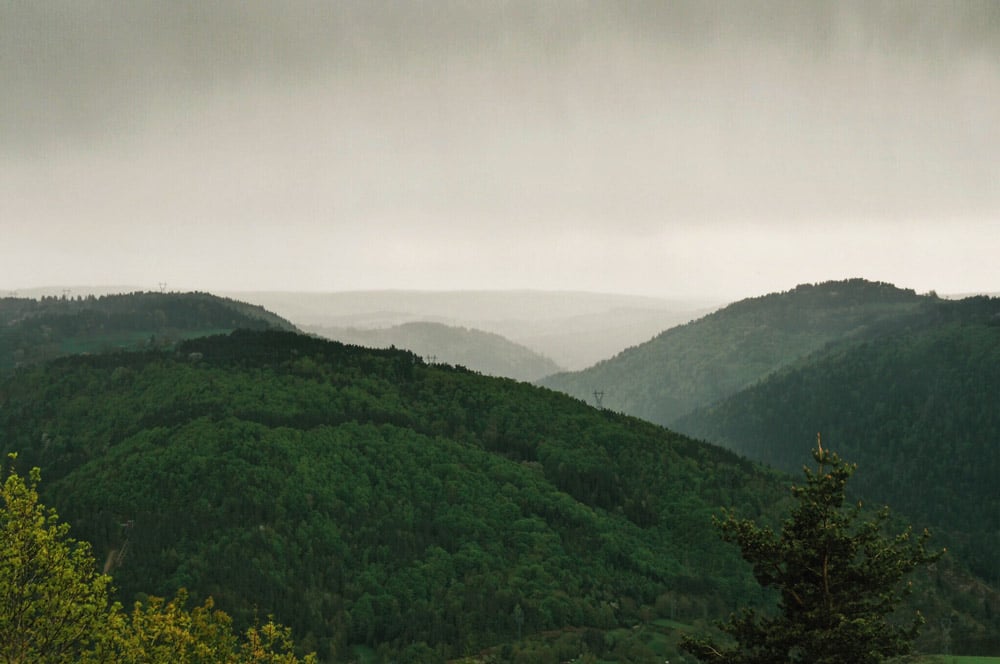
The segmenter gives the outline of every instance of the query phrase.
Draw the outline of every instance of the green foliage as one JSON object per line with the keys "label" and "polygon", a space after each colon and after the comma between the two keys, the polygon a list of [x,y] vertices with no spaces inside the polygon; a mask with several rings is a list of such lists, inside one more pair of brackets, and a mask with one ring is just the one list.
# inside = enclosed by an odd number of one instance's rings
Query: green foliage
{"label": "green foliage", "polygon": [[132,520],[127,556],[111,570],[125,602],[146,591],[168,597],[185,586],[197,602],[212,595],[240,630],[253,624],[255,614],[272,614],[295,630],[299,643],[329,659],[346,656],[361,642],[392,658],[421,642],[443,658],[458,656],[539,631],[575,626],[604,630],[634,623],[667,592],[678,601],[662,605],[679,619],[724,612],[747,594],[752,581],[735,556],[703,524],[721,505],[742,504],[752,516],[770,508],[780,495],[776,477],[718,448],[699,444],[641,421],[598,410],[548,390],[439,365],[429,366],[408,352],[356,348],[288,333],[245,331],[183,343],[176,351],[66,358],[21,371],[0,388],[0,438],[53,477],[46,494],[103,555],[120,550],[125,536],[119,524]]}
{"label": "green foliage", "polygon": [[[211,598],[190,612],[184,609],[188,594],[183,589],[169,602],[155,596],[137,604],[130,615],[123,614],[119,604],[108,601],[110,576],[97,573],[89,545],[68,537],[69,524],[60,522],[55,510],[43,506],[38,499],[39,468],[30,471],[28,483],[12,469],[3,486],[0,523],[0,660],[11,664],[76,662],[126,664],[156,662],[214,664],[298,664],[290,630],[271,621],[248,629],[242,643],[231,631],[231,619],[223,612],[214,610]],[[316,661],[311,654],[300,661],[306,664]]]}
{"label": "green foliage", "polygon": [[806,485],[791,488],[797,504],[778,533],[730,513],[717,524],[724,540],[737,544],[759,583],[780,593],[776,615],[762,615],[750,608],[732,617],[722,628],[736,643],[722,646],[703,638],[688,638],[683,646],[702,661],[738,664],[778,664],[786,662],[877,664],[889,657],[907,654],[922,622],[919,613],[903,626],[889,619],[910,587],[901,582],[916,568],[936,561],[942,553],[929,553],[926,548],[929,532],[915,538],[909,529],[893,537],[884,533],[889,515],[887,508],[868,518],[864,515],[860,504],[845,507],[846,483],[856,468],[820,446],[813,452],[819,470],[805,469]]}
{"label": "green foliage", "polygon": [[200,606],[187,610],[188,593],[182,588],[170,602],[156,596],[136,603],[132,612],[126,615],[113,606],[106,630],[94,650],[83,655],[83,664],[110,662],[117,664],[144,664],[150,662],[169,662],[173,664],[301,664],[315,664],[316,658],[311,653],[300,660],[295,654],[291,630],[271,621],[248,628],[242,641],[233,633],[231,617],[214,607],[214,602],[210,597]]}
{"label": "green foliage", "polygon": [[1000,409],[997,401],[1000,385],[1000,299],[972,298],[957,302],[941,302],[923,323],[862,343],[833,348],[716,405],[678,422],[679,429],[792,473],[802,442],[819,429],[828,443],[858,462],[864,470],[852,483],[852,494],[874,502],[889,504],[910,519],[931,526],[959,559],[997,588],[1000,584],[1000,496],[995,487],[1000,468]]}
{"label": "green foliage", "polygon": [[188,594],[181,589],[173,600],[167,601],[162,598],[150,597],[144,602],[136,602],[132,612],[127,615],[114,607],[110,613],[107,628],[94,651],[84,655],[84,662],[120,662],[124,664],[139,664],[143,662],[228,662],[236,660],[237,641],[231,630],[231,621],[223,612],[213,611],[213,601],[209,599],[201,606],[188,611],[184,607]]}
{"label": "green foliage", "polygon": [[[2,535],[0,555],[0,659],[9,663],[50,662],[75,662],[101,631],[107,618],[109,577],[96,572],[89,544],[68,538],[69,524],[60,523],[54,510],[45,508],[38,500],[37,485],[41,477],[36,467],[31,471],[28,482],[12,470],[3,484],[0,512],[0,531]],[[17,455],[9,455],[12,462]]]}
{"label": "green foliage", "polygon": [[961,656],[929,656],[914,660],[914,664],[1000,664],[1000,657]]}
{"label": "green foliage", "polygon": [[[248,628],[245,634],[245,639],[240,648],[239,664],[298,664],[300,660],[294,654],[295,646],[290,628],[275,624],[273,620],[269,620],[265,624]],[[315,654],[308,654],[301,660],[304,664],[314,664],[316,660]]]}
{"label": "green foliage", "polygon": [[[727,613],[742,603],[760,609],[771,602],[732,549],[705,527],[719,507],[739,505],[742,516],[770,522],[786,500],[779,476],[717,447],[701,444],[644,422],[593,407],[551,391],[436,364],[399,350],[368,350],[288,333],[241,331],[182,343],[176,349],[67,358],[24,369],[0,385],[0,442],[46,472],[46,496],[109,563],[122,601],[128,604],[148,592],[169,598],[186,587],[197,606],[211,595],[241,633],[268,614],[293,628],[302,647],[332,661],[363,651],[378,659],[445,659],[482,651],[522,635],[525,641],[551,631],[580,629],[610,635],[660,617],[690,623]],[[646,646],[612,636],[606,652],[642,650]]]}

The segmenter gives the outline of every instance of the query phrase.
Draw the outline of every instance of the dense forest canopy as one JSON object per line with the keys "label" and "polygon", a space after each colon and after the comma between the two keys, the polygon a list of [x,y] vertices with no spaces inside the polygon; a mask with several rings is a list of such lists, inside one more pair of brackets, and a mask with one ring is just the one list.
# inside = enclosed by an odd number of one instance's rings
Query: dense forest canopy
{"label": "dense forest canopy", "polygon": [[793,471],[807,432],[822,430],[825,439],[866,468],[854,484],[855,493],[870,500],[887,503],[936,529],[975,571],[996,585],[1000,580],[1000,501],[996,489],[1000,459],[1000,299],[980,297],[939,304],[905,328],[863,342],[834,346],[714,406],[700,410],[677,422],[678,429],[709,440],[781,469]]}
{"label": "dense forest canopy", "polygon": [[180,589],[172,600],[147,596],[128,609],[109,598],[111,577],[98,571],[89,542],[77,540],[70,535],[70,524],[60,520],[56,511],[40,502],[37,489],[41,474],[37,467],[29,470],[27,479],[17,472],[17,455],[11,452],[6,460],[8,471],[0,489],[0,608],[0,660],[12,664],[145,664],[152,662],[215,664],[312,664],[316,657],[296,658],[290,630],[269,620],[249,627],[242,638],[233,632],[230,616],[216,609],[210,597],[200,606],[187,608],[187,591]]}
{"label": "dense forest canopy", "polygon": [[[168,597],[186,587],[196,603],[211,597],[243,628],[267,613],[293,627],[300,646],[328,661],[351,660],[373,650],[384,660],[433,661],[508,644],[501,659],[529,662],[588,653],[619,661],[649,661],[677,651],[667,632],[748,606],[769,610],[775,598],[759,590],[738,555],[717,540],[709,524],[723,506],[764,523],[773,522],[786,500],[787,476],[659,427],[549,390],[427,361],[410,351],[364,349],[273,329],[243,330],[222,335],[127,345],[132,349],[24,363],[0,383],[0,451],[18,451],[23,464],[42,467],[44,498],[71,522],[112,575],[126,605],[148,593]],[[823,342],[824,356],[848,355],[855,346],[873,354],[858,361],[903,380],[889,356],[915,357],[941,345],[954,351],[939,360],[957,368],[941,372],[942,390],[958,393],[959,383],[983,388],[968,412],[988,412],[993,379],[962,366],[961,362],[995,363],[995,300],[968,300],[962,307],[881,284],[851,282],[808,287],[734,307],[736,326],[750,340],[762,340],[773,324],[768,317],[783,310],[787,337],[810,346],[819,321],[840,326],[837,340]],[[995,592],[965,572],[965,564],[980,572],[990,558],[976,558],[982,522],[956,520],[948,534],[958,554],[919,580],[913,602],[932,617],[926,643],[983,652],[1000,634]],[[141,297],[174,322],[191,315],[190,336],[241,322],[229,304],[187,296],[174,314],[166,293]],[[886,472],[884,457],[863,454],[829,418],[813,426],[804,410],[800,422],[811,427],[796,443],[805,449],[817,429],[861,463],[857,487],[874,486]],[[852,406],[833,390],[855,390],[848,376],[813,396],[830,399],[830,412]],[[9,331],[38,321],[4,300]],[[796,421],[795,403],[785,401],[767,406],[778,420]],[[81,309],[62,322],[74,340],[87,314]],[[148,308],[138,307],[127,320],[146,336]],[[899,510],[920,528],[936,515],[908,509]],[[790,446],[783,453],[796,471],[808,454]],[[545,655],[525,644],[539,638],[559,640]],[[941,338],[919,341],[926,322],[935,321]],[[926,451],[884,444],[919,463]],[[911,356],[890,344],[908,335],[915,339]],[[786,367],[808,366],[812,356],[788,356]],[[288,326],[251,313],[254,327]],[[971,325],[963,310],[982,312]],[[814,303],[796,314],[796,300]],[[710,327],[725,340],[725,325]],[[886,400],[882,416],[897,407]],[[763,302],[769,315],[753,312]]]}
{"label": "dense forest canopy", "polygon": [[210,595],[240,623],[263,611],[292,626],[302,646],[327,657],[342,657],[357,643],[400,651],[421,641],[444,657],[512,640],[516,633],[575,626],[609,628],[639,620],[640,607],[656,607],[673,618],[693,619],[721,613],[744,601],[766,601],[748,594],[749,575],[706,525],[719,506],[738,504],[749,516],[764,513],[780,496],[776,477],[721,449],[699,444],[640,421],[600,411],[562,395],[506,379],[492,379],[447,366],[429,366],[410,352],[356,348],[290,333],[242,331],[184,342],[176,349],[63,358],[19,371],[0,391],[0,431],[5,449],[20,450],[24,463],[39,465],[47,476],[46,498],[91,542],[99,559],[129,540],[128,554],[111,570],[124,598],[147,592],[168,596],[186,586],[196,600]]}

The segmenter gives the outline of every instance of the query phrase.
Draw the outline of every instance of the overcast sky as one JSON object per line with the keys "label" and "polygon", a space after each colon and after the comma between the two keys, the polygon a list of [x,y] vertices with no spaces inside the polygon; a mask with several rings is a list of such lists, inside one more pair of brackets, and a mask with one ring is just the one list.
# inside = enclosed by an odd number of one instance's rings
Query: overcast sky
{"label": "overcast sky", "polygon": [[994,1],[725,2],[449,1],[167,1],[3,0],[0,4],[0,291],[54,284],[120,284],[202,290],[509,289],[566,289],[676,296],[740,298],[828,279],[860,276],[938,292],[1000,291],[1000,5]]}

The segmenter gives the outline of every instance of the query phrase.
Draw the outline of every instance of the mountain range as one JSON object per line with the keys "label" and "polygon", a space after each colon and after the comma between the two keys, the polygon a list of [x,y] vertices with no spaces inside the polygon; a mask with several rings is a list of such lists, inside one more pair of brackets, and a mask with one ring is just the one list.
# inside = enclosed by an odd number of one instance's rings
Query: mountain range
{"label": "mountain range", "polygon": [[[581,380],[580,398],[604,388],[604,410],[552,390],[436,362],[408,350],[364,348],[297,334],[290,322],[257,307],[203,294],[132,294],[109,299],[2,300],[3,329],[23,350],[0,383],[0,451],[19,451],[19,464],[42,467],[44,496],[107,561],[122,600],[189,588],[195,601],[210,595],[243,626],[268,613],[294,628],[297,643],[328,661],[378,660],[437,661],[477,652],[507,661],[567,660],[586,651],[607,661],[657,661],[677,657],[678,634],[741,606],[770,604],[733,549],[718,540],[710,521],[723,507],[774,524],[788,505],[789,475],[805,463],[816,434],[859,466],[854,493],[873,508],[887,501],[902,520],[933,528],[953,552],[917,582],[911,604],[930,618],[922,646],[985,654],[1000,646],[1000,605],[996,594],[997,508],[990,481],[997,473],[998,301],[987,297],[951,301],[879,283],[853,280],[813,285],[743,301],[663,333],[580,374],[560,374],[542,382]],[[621,398],[659,374],[668,399],[642,402],[657,417],[705,442],[623,413]],[[600,370],[605,383],[587,383]]]}

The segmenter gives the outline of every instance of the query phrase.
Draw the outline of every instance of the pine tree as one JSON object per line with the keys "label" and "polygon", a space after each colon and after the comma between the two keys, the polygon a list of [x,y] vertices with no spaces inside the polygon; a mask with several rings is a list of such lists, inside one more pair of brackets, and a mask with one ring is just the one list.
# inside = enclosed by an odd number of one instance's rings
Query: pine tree
{"label": "pine tree", "polygon": [[778,591],[777,613],[763,615],[746,608],[721,626],[733,641],[723,646],[705,638],[686,638],[682,646],[701,661],[734,664],[771,664],[808,662],[812,664],[874,664],[908,652],[923,620],[918,613],[901,624],[888,619],[911,587],[903,579],[917,567],[937,560],[943,552],[927,552],[928,531],[914,537],[911,527],[896,535],[887,535],[888,507],[871,516],[865,514],[860,503],[846,506],[845,487],[855,468],[818,444],[812,455],[819,465],[817,472],[805,468],[805,485],[791,487],[797,503],[778,534],[747,519],[739,519],[731,512],[715,522],[724,540],[737,544],[761,586]]}

